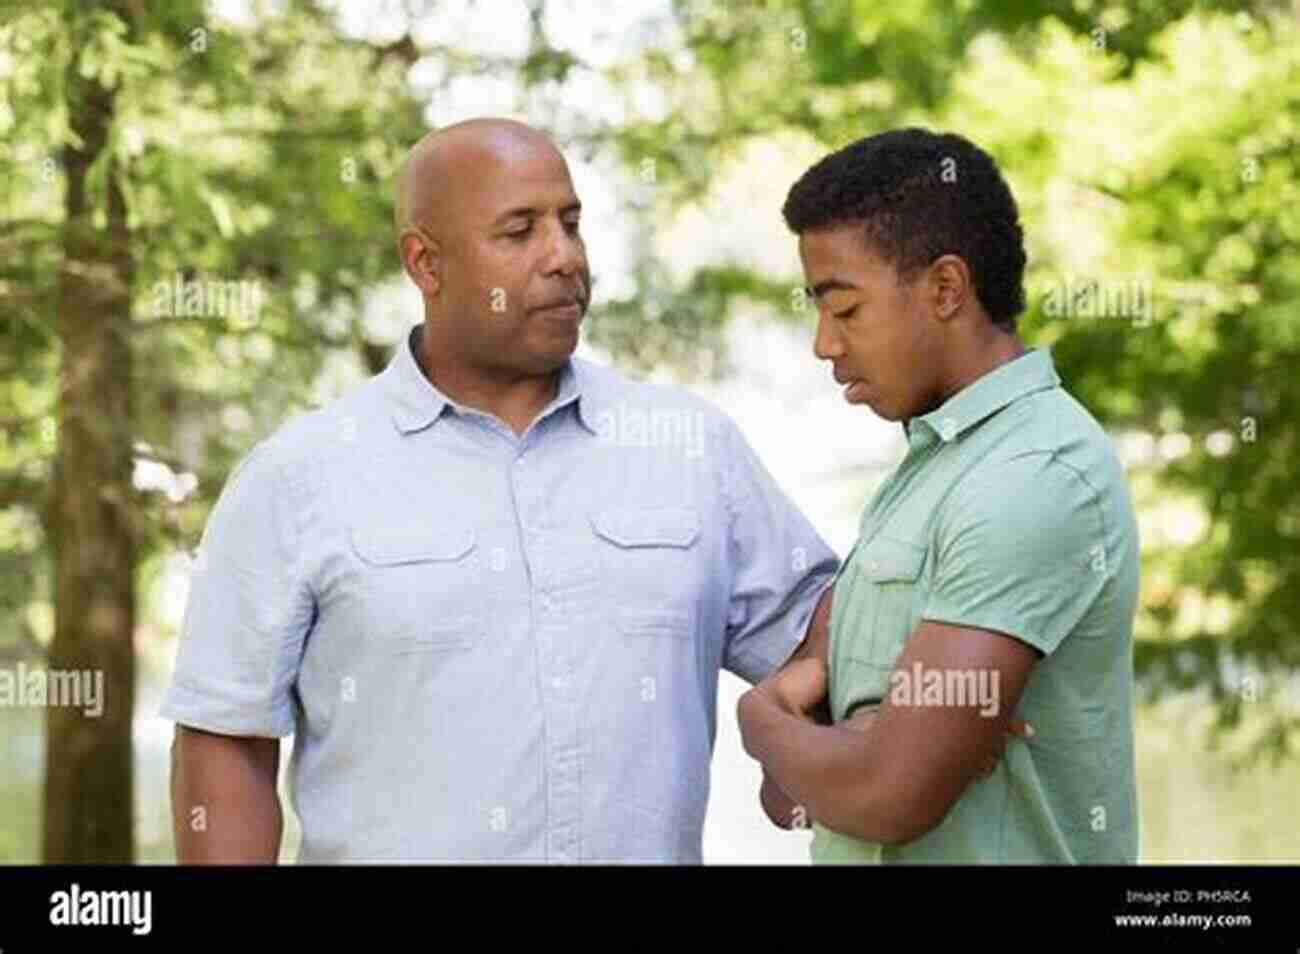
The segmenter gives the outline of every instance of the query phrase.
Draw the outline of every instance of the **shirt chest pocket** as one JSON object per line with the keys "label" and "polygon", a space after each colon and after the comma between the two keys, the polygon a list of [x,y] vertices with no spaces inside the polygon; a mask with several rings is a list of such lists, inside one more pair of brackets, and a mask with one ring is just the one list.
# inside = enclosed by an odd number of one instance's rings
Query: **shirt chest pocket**
{"label": "shirt chest pocket", "polygon": [[882,699],[887,692],[890,676],[909,636],[919,621],[923,597],[921,578],[928,551],[926,546],[896,537],[878,536],[858,547],[846,578],[837,585],[835,609],[841,608],[841,586],[848,585],[843,606],[846,614],[838,630],[845,640],[834,647],[835,658],[851,677],[840,684],[852,688],[853,700],[843,700],[846,707],[858,701]]}
{"label": "shirt chest pocket", "polygon": [[359,560],[364,593],[362,607],[366,636],[376,647],[401,654],[473,650],[484,632],[488,588],[474,528],[464,523],[441,521],[436,525],[416,520],[402,525],[355,525],[350,530],[351,544]]}
{"label": "shirt chest pocket", "polygon": [[592,516],[592,526],[597,538],[606,604],[642,614],[662,611],[667,618],[693,617],[701,583],[701,518],[698,510],[691,507],[657,507],[651,508],[611,507]]}

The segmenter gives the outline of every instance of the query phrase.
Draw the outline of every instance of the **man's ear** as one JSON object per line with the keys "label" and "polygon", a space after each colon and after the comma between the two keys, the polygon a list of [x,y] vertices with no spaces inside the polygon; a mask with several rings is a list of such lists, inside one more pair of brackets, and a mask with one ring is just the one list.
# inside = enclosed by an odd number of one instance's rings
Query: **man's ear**
{"label": "man's ear", "polygon": [[440,244],[417,226],[409,226],[399,237],[399,249],[404,270],[425,296],[435,296],[439,293],[441,285],[441,255]]}
{"label": "man's ear", "polygon": [[937,318],[942,321],[948,320],[960,313],[965,303],[973,294],[972,276],[966,262],[957,255],[948,254],[942,256],[932,263],[929,269],[929,287]]}

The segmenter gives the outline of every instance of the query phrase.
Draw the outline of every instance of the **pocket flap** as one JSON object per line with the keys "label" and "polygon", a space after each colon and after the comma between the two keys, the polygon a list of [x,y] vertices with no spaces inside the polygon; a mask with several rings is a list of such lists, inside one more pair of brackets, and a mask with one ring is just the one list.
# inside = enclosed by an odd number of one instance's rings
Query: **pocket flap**
{"label": "pocket flap", "polygon": [[463,525],[437,526],[421,523],[403,526],[354,526],[351,530],[353,544],[359,555],[368,562],[377,565],[391,565],[432,561],[447,561],[458,560],[474,548],[475,536],[471,528]]}
{"label": "pocket flap", "polygon": [[645,547],[664,546],[686,548],[693,544],[700,533],[701,519],[697,509],[684,507],[660,508],[610,508],[599,513],[593,520],[594,527],[601,536],[620,546],[627,547]]}
{"label": "pocket flap", "polygon": [[858,565],[862,573],[874,583],[915,581],[920,574],[927,552],[926,547],[906,541],[887,537],[877,537],[862,547],[858,560]]}
{"label": "pocket flap", "polygon": [[647,609],[643,610],[624,608],[616,612],[616,623],[621,632],[627,636],[660,636],[688,639],[692,636],[692,626],[691,617],[686,613],[660,609]]}

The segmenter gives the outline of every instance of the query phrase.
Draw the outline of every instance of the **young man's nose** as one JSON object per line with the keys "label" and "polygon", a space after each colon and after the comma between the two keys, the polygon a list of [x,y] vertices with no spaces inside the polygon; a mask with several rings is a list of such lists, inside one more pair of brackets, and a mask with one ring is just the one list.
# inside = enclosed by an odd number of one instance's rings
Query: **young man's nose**
{"label": "young man's nose", "polygon": [[832,360],[844,354],[843,342],[833,328],[824,311],[819,311],[816,335],[814,341],[814,355],[821,360]]}

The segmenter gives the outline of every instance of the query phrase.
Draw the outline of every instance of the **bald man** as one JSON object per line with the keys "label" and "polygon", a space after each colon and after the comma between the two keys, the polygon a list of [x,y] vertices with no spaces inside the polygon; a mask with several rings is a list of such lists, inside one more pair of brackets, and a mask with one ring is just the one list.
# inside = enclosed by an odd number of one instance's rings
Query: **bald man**
{"label": "bald man", "polygon": [[[801,657],[825,658],[829,588],[838,560],[773,481],[727,416],[683,391],[630,381],[611,369],[573,358],[592,286],[580,228],[581,207],[563,157],[543,135],[520,123],[475,119],[426,136],[410,153],[396,189],[397,239],[403,269],[423,295],[424,319],[401,341],[388,368],[354,392],[287,425],[240,462],[212,513],[200,548],[174,676],[162,713],[179,724],[173,750],[173,817],[181,862],[274,861],[283,820],[276,789],[280,737],[294,735],[291,798],[304,832],[299,861],[700,862],[720,669],[757,684]],[[778,824],[793,808],[774,787],[764,786],[763,805]]]}

